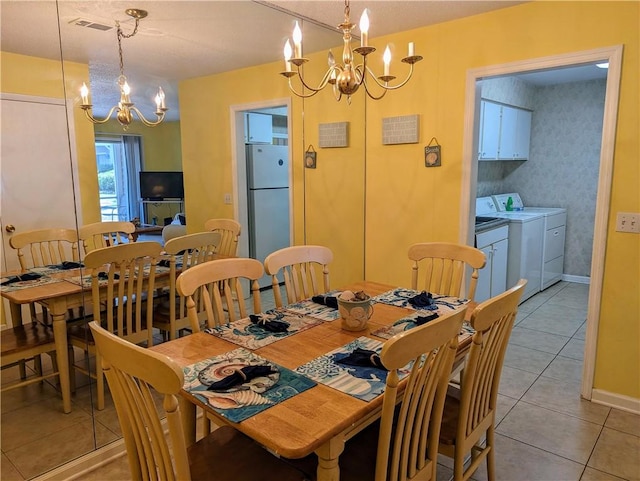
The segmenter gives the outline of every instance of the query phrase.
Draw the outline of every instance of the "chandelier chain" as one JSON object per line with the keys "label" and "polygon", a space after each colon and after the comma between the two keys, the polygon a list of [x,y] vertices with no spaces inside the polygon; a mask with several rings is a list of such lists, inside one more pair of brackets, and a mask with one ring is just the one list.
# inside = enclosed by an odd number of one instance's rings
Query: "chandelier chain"
{"label": "chandelier chain", "polygon": [[133,114],[136,114],[140,121],[145,125],[151,127],[158,125],[164,120],[165,114],[168,109],[165,104],[165,94],[161,87],[158,88],[158,92],[154,100],[157,107],[155,113],[156,117],[155,121],[147,120],[130,99],[130,90],[124,71],[124,66],[122,44],[122,38],[131,38],[137,33],[139,25],[139,19],[147,17],[147,12],[139,9],[129,9],[124,12],[135,20],[135,25],[133,31],[129,34],[125,34],[122,30],[120,22],[116,20],[116,28],[118,48],[120,75],[117,82],[120,89],[120,101],[114,106],[109,111],[104,119],[98,119],[91,114],[92,106],[89,100],[89,90],[85,83],[83,83],[81,90],[81,101],[80,108],[84,111],[87,118],[92,122],[96,124],[104,124],[111,118],[112,114],[116,113],[116,118],[126,131],[133,120]]}

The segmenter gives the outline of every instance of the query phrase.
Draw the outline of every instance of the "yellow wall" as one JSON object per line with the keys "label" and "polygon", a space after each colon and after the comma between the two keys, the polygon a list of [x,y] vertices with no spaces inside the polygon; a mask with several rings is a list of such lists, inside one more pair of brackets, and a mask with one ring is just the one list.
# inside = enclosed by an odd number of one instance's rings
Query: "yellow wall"
{"label": "yellow wall", "polygon": [[[458,240],[462,169],[463,124],[466,72],[473,68],[622,44],[624,51],[605,273],[596,362],[595,388],[640,399],[640,295],[640,236],[614,233],[616,211],[640,212],[638,122],[638,32],[639,4],[635,2],[532,2],[502,10],[372,40],[377,47],[391,42],[396,58],[391,71],[401,79],[405,71],[396,60],[404,55],[408,41],[415,41],[416,53],[425,57],[410,84],[377,102],[366,102],[366,125],[357,123],[355,114],[324,95],[293,104],[294,199],[296,243],[326,243],[336,254],[331,281],[337,286],[358,276],[364,247],[366,279],[406,285],[410,278],[406,248],[415,241]],[[283,78],[277,75],[282,65],[271,64],[181,83],[182,137],[188,217],[201,224],[207,217],[233,217],[232,207],[223,205],[221,196],[232,188],[229,105],[288,96]],[[409,114],[420,115],[420,143],[384,147],[381,142],[381,118]],[[317,123],[351,120],[351,136],[355,141],[348,150],[317,148]],[[434,135],[442,146],[442,168],[424,168],[424,147]],[[301,155],[310,142],[318,151],[318,170],[311,171],[301,168]],[[360,193],[365,193],[364,242],[360,244],[358,231],[362,229]],[[366,184],[347,186],[355,171],[365,171]],[[355,167],[362,159],[358,146],[364,131],[366,146],[365,164]],[[322,56],[311,57],[326,66]]]}
{"label": "yellow wall", "polygon": [[[64,62],[64,72],[66,84],[67,97],[74,100],[73,117],[73,126],[75,133],[79,183],[81,199],[82,216],[78,218],[78,223],[92,223],[100,220],[100,215],[95,150],[93,132],[93,124],[84,118],[84,114],[79,107],[79,89],[83,81],[88,82],[89,74],[87,65],[70,62]],[[64,98],[61,63],[57,61],[21,55],[0,51],[1,84],[0,88],[3,93],[9,93],[54,98]]]}

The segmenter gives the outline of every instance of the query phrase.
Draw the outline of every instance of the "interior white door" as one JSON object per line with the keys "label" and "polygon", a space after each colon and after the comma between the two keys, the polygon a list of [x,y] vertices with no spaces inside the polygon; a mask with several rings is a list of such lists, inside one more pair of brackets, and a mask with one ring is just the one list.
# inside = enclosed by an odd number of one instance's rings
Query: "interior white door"
{"label": "interior white door", "polygon": [[17,257],[9,244],[12,234],[33,229],[55,227],[76,228],[76,204],[74,196],[74,171],[70,149],[73,137],[68,128],[65,104],[62,100],[3,95],[1,101],[1,179],[0,225],[2,238],[1,272],[19,268]]}

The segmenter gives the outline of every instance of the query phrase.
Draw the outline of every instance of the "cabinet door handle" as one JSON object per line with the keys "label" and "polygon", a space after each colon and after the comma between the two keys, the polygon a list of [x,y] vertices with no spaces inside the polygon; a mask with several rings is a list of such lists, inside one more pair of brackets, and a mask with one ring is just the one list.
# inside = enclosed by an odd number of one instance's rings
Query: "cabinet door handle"
{"label": "cabinet door handle", "polygon": [[552,235],[557,236],[559,235],[559,231],[554,231],[554,234]]}

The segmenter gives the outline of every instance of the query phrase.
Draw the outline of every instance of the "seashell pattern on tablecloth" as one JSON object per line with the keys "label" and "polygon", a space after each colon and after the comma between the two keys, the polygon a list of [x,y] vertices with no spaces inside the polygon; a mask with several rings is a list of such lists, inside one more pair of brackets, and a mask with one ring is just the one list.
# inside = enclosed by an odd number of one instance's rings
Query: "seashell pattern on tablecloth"
{"label": "seashell pattern on tablecloth", "polygon": [[217,393],[205,391],[199,393],[203,396],[206,397],[210,405],[216,408],[223,409],[233,409],[246,406],[253,406],[274,404],[272,401],[253,391],[249,390],[244,390],[227,393]]}
{"label": "seashell pattern on tablecloth", "polygon": [[[201,384],[208,386],[232,374],[236,371],[250,365],[257,365],[259,364],[247,362],[246,359],[237,358],[233,359],[227,359],[209,364],[198,373],[198,379]],[[267,376],[263,376],[257,377],[247,382],[228,389],[227,392],[242,391],[250,390],[256,393],[264,393],[278,382],[280,375],[279,371],[274,365],[267,363],[263,364],[268,365],[276,372]]]}

